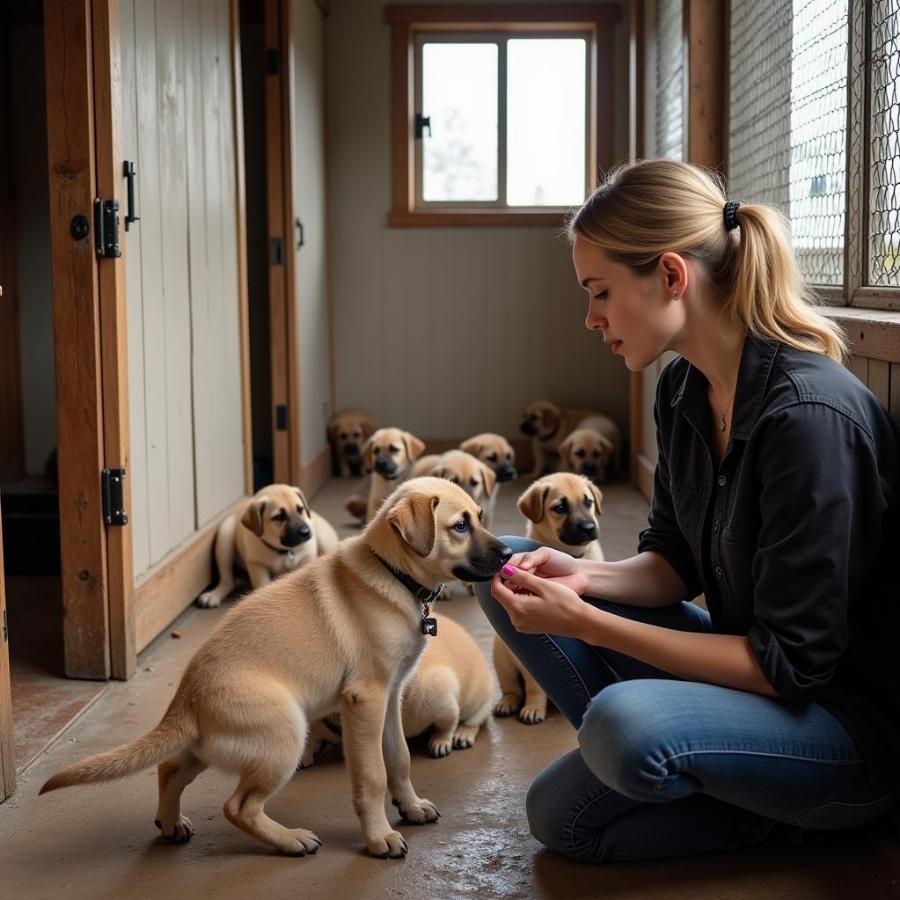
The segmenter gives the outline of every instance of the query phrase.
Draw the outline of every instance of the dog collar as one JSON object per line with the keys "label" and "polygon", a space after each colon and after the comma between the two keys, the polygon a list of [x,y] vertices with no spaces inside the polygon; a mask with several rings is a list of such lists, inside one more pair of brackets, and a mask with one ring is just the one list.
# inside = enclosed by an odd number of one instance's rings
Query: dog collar
{"label": "dog collar", "polygon": [[282,548],[276,547],[268,543],[264,538],[260,537],[260,540],[270,549],[282,555],[287,555],[292,553],[296,549],[295,547],[287,548]]}
{"label": "dog collar", "polygon": [[437,632],[437,622],[435,618],[429,616],[431,603],[437,599],[443,590],[445,584],[441,583],[432,590],[421,584],[406,573],[390,564],[378,554],[372,551],[381,564],[405,586],[412,594],[414,598],[422,603],[422,611],[421,632],[427,636],[434,636]]}

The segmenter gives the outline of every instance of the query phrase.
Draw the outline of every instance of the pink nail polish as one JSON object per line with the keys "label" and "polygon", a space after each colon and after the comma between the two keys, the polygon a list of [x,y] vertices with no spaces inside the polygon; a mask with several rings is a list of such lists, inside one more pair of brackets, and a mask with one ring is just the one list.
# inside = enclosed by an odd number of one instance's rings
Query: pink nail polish
{"label": "pink nail polish", "polygon": [[505,575],[510,576],[515,574],[517,570],[512,566],[507,564],[502,567],[502,573]]}

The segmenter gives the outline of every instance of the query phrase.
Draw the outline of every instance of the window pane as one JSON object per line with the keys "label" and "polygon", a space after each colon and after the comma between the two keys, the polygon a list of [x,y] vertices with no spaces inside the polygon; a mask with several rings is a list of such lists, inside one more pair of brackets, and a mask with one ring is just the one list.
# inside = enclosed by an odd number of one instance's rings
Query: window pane
{"label": "window pane", "polygon": [[507,65],[508,76],[507,93],[507,203],[511,206],[568,206],[582,203],[585,198],[585,156],[586,134],[585,117],[586,41],[582,39],[532,39],[509,39]]}
{"label": "window pane", "polygon": [[842,285],[843,275],[846,146],[848,13],[846,0],[733,0],[731,25],[730,126],[729,193],[735,200],[764,202],[780,209],[790,218],[794,248],[802,272],[812,284]]}
{"label": "window pane", "polygon": [[900,0],[875,0],[872,11],[872,34],[871,107],[872,113],[870,227],[870,285],[900,287]]}
{"label": "window pane", "polygon": [[655,123],[657,156],[679,160],[684,159],[684,65],[682,0],[656,0],[656,78]]}
{"label": "window pane", "polygon": [[431,137],[426,127],[423,137],[423,200],[428,201],[489,201],[498,199],[497,150],[498,144],[498,46],[491,43],[425,43],[422,54],[423,114],[431,119]]}

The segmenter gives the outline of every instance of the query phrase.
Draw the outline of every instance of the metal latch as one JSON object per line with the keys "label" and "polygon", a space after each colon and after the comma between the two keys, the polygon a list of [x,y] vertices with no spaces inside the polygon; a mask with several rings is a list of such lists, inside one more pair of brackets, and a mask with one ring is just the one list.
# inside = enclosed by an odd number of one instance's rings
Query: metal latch
{"label": "metal latch", "polygon": [[126,468],[107,468],[102,470],[102,491],[104,520],[107,525],[113,525],[122,526],[128,524],[128,519],[124,506],[124,480],[126,472]]}
{"label": "metal latch", "polygon": [[95,233],[96,251],[98,256],[105,257],[118,257],[122,256],[119,244],[119,203],[117,199],[102,200],[98,198],[94,202]]}

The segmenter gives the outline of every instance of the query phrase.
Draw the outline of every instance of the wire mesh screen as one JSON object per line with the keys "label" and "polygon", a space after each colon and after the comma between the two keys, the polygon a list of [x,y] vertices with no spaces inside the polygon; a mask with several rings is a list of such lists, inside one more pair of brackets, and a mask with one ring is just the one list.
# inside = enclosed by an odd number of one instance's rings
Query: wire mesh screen
{"label": "wire mesh screen", "polygon": [[790,218],[794,249],[802,272],[811,284],[843,285],[845,217],[848,19],[847,0],[733,0],[731,10],[730,59],[729,196],[744,202],[762,202],[776,207]]}
{"label": "wire mesh screen", "polygon": [[682,0],[656,0],[655,16],[656,48],[656,95],[655,118],[655,144],[657,156],[679,160],[684,159],[684,61],[682,15]]}
{"label": "wire mesh screen", "polygon": [[872,6],[871,23],[871,125],[869,255],[869,273],[870,285],[900,287],[900,0],[875,0]]}

